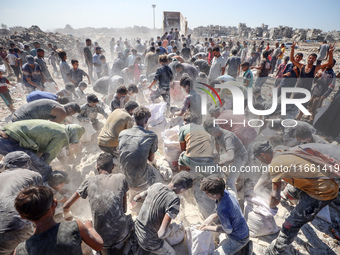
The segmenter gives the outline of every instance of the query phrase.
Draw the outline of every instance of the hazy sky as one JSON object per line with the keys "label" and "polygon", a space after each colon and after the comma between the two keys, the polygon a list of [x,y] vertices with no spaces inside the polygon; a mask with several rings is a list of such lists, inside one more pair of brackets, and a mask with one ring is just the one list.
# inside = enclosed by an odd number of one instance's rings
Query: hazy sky
{"label": "hazy sky", "polygon": [[92,27],[127,27],[135,25],[153,27],[153,11],[151,5],[156,3],[156,28],[162,28],[162,11],[179,11],[187,18],[190,28],[209,25],[237,26],[239,22],[245,23],[251,27],[260,26],[262,22],[270,27],[285,25],[297,28],[318,28],[325,31],[340,30],[340,0],[297,0],[293,1],[243,0],[221,0],[217,1],[189,0],[171,0],[167,1],[151,0],[131,0],[127,1],[107,0],[64,0],[50,1],[32,0],[28,2],[21,0],[12,1],[6,0],[1,0],[1,13],[0,22],[10,26],[25,26],[38,25],[42,30],[62,28],[69,23],[73,28]]}

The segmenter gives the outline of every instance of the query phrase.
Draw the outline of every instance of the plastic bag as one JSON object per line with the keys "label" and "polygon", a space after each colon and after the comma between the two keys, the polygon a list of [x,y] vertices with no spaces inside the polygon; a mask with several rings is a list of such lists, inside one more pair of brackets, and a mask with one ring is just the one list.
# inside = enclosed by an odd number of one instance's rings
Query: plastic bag
{"label": "plastic bag", "polygon": [[209,231],[202,231],[197,229],[197,226],[192,226],[188,228],[186,228],[186,242],[189,254],[190,255],[212,255],[215,249],[214,241],[213,232]]}
{"label": "plastic bag", "polygon": [[216,80],[224,83],[225,82],[231,81],[235,81],[235,78],[229,75],[223,75],[218,77],[217,76]]}
{"label": "plastic bag", "polygon": [[146,105],[145,107],[147,107],[151,113],[151,117],[149,118],[148,123],[149,127],[153,127],[160,124],[164,122],[165,118],[166,103],[164,102],[162,102],[162,103]]}
{"label": "plastic bag", "polygon": [[163,150],[165,158],[169,164],[172,170],[178,170],[178,160],[179,156],[181,153],[181,149],[178,134],[179,136],[179,126],[176,126],[172,128],[167,130],[166,130],[162,133],[163,145]]}
{"label": "plastic bag", "polygon": [[182,242],[184,238],[185,234],[185,230],[182,221],[180,224],[172,223],[169,227],[171,232],[170,233],[166,238],[166,242],[167,241],[169,245],[174,246],[172,245],[176,245]]}
{"label": "plastic bag", "polygon": [[251,198],[247,198],[245,204],[244,215],[248,225],[249,229],[249,233],[251,237],[257,237],[261,236],[270,235],[276,233],[280,230],[276,224],[274,217],[270,211],[269,206],[264,202],[262,198],[258,197]]}
{"label": "plastic bag", "polygon": [[96,131],[93,127],[91,122],[87,122],[85,123],[81,123],[81,125],[85,128],[85,132],[83,136],[81,137],[80,142],[84,143],[85,142],[90,142],[91,140],[92,135],[95,133],[96,133]]}
{"label": "plastic bag", "polygon": [[154,165],[159,171],[164,180],[169,181],[173,178],[173,173],[171,169],[169,164],[163,156],[161,159],[158,159],[156,160]]}
{"label": "plastic bag", "polygon": [[54,93],[54,95],[57,91],[58,93],[58,88],[56,84],[53,82],[45,82],[44,85],[44,91],[47,92]]}
{"label": "plastic bag", "polygon": [[6,66],[3,64],[0,65],[0,70],[3,74],[6,73]]}
{"label": "plastic bag", "polygon": [[157,135],[158,136],[162,135],[161,134],[164,130],[169,128],[170,126],[170,125],[166,120],[165,118],[161,123],[154,125],[148,125],[148,130],[155,132]]}

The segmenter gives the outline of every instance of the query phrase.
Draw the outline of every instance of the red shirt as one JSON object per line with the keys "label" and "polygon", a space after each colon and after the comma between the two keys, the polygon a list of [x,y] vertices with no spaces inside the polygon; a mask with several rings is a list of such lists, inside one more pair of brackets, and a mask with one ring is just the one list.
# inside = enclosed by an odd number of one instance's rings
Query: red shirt
{"label": "red shirt", "polygon": [[208,59],[208,64],[211,65],[211,62],[214,57],[213,52],[211,52],[210,54],[209,52]]}
{"label": "red shirt", "polygon": [[5,59],[7,55],[6,51],[2,51],[4,52],[0,52],[0,56],[4,59]]}
{"label": "red shirt", "polygon": [[9,80],[8,82],[7,78],[3,77],[1,78],[0,79],[0,93],[4,93],[9,92],[9,91],[6,84],[9,84]]}

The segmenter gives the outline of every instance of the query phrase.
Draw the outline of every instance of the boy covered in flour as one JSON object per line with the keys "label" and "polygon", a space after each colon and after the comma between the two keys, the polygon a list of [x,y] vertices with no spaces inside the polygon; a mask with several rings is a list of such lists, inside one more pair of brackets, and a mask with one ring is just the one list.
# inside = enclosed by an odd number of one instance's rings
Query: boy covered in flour
{"label": "boy covered in flour", "polygon": [[154,253],[152,254],[169,255],[175,255],[176,253],[172,247],[164,239],[171,234],[171,228],[170,226],[171,220],[176,218],[180,208],[180,200],[178,195],[189,189],[193,186],[193,181],[188,172],[184,171],[174,175],[172,182],[167,185],[160,183],[156,183],[151,186],[145,191],[135,196],[134,201],[136,202],[141,199],[145,199],[143,205],[135,222],[135,233],[139,244],[144,250]]}
{"label": "boy covered in flour", "polygon": [[86,199],[88,196],[94,223],[94,228],[100,235],[103,239],[104,243],[104,247],[100,252],[101,255],[116,255],[123,254],[124,249],[126,244],[129,239],[132,228],[132,218],[124,214],[127,212],[127,196],[128,186],[126,178],[123,174],[111,174],[114,167],[113,156],[108,153],[101,153],[97,160],[97,168],[98,174],[87,178],[73,195],[64,205],[64,215],[66,215],[66,219],[71,218],[71,214],[69,213],[71,206],[80,198]]}

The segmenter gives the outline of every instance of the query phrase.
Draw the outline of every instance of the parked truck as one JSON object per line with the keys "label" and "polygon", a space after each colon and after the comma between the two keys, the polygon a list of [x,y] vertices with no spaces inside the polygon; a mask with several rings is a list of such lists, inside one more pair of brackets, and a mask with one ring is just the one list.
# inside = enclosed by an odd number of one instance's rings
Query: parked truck
{"label": "parked truck", "polygon": [[180,12],[172,12],[164,11],[163,14],[163,33],[167,32],[169,33],[172,27],[175,32],[175,28],[177,28],[180,35],[184,34],[185,36],[187,33],[187,21]]}

